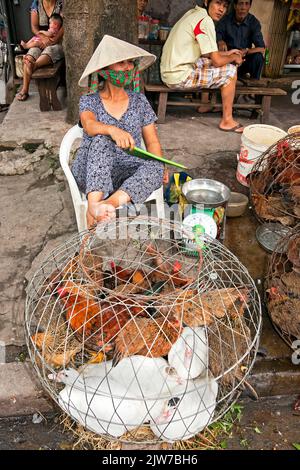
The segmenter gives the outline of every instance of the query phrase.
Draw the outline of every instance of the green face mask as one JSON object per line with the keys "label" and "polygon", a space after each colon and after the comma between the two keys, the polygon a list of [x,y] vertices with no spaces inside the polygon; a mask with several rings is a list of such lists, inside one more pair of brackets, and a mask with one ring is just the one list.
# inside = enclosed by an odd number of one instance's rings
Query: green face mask
{"label": "green face mask", "polygon": [[140,73],[138,64],[135,64],[134,69],[125,72],[121,71],[117,72],[110,69],[102,70],[98,70],[91,74],[91,80],[88,93],[95,93],[98,91],[99,83],[99,78],[104,79],[110,81],[114,85],[120,87],[126,87],[131,86],[133,92],[140,92],[141,90]]}
{"label": "green face mask", "polygon": [[137,70],[133,69],[128,71],[116,71],[109,69],[105,69],[107,70],[103,70],[99,71],[99,75],[106,80],[110,81],[114,86],[121,87],[125,87],[129,86],[132,82],[134,78],[136,71]]}

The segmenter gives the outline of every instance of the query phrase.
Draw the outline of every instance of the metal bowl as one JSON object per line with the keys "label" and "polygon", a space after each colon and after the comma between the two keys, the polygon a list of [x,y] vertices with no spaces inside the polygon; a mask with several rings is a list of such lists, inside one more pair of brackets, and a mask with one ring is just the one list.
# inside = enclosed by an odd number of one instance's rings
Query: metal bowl
{"label": "metal bowl", "polygon": [[256,232],[256,236],[257,240],[262,248],[266,250],[269,253],[273,253],[276,247],[276,251],[280,253],[284,253],[287,247],[281,247],[279,250],[279,246],[277,247],[278,242],[285,236],[287,235],[290,229],[284,226],[279,223],[264,223],[257,228]]}
{"label": "metal bowl", "polygon": [[231,192],[229,188],[222,183],[214,180],[208,179],[194,179],[187,182],[182,186],[182,191],[184,195],[189,203],[197,204],[201,204],[205,207],[210,208],[215,208],[223,205],[229,200]]}

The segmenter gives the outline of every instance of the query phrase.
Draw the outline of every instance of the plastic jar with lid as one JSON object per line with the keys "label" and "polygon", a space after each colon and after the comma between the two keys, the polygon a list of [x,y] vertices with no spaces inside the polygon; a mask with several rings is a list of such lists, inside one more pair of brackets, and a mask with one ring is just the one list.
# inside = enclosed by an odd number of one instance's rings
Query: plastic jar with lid
{"label": "plastic jar with lid", "polygon": [[156,40],[158,39],[159,27],[159,20],[153,19],[152,19],[150,23],[149,39],[152,40]]}

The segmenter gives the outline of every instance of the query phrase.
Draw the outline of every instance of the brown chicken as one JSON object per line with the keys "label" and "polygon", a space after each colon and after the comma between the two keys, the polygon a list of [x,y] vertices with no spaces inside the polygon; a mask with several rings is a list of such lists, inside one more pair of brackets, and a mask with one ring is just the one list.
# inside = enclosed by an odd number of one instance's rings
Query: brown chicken
{"label": "brown chicken", "polygon": [[79,274],[78,256],[76,255],[70,259],[62,269],[58,269],[54,270],[51,274],[46,280],[47,290],[54,292],[58,288],[63,286],[66,280],[75,279]]}
{"label": "brown chicken", "polygon": [[228,386],[232,389],[235,385],[237,381],[241,381],[243,377],[242,364],[237,364],[237,363],[247,352],[251,345],[251,333],[243,317],[237,317],[231,324],[230,326],[224,322],[220,322],[211,326],[208,330],[209,358],[209,368],[215,378],[221,376],[220,382],[221,382],[223,386]]}
{"label": "brown chicken", "polygon": [[160,317],[155,319],[145,318],[137,318],[127,323],[123,329],[118,334],[115,343],[115,351],[113,360],[113,364],[116,365],[122,358],[134,355],[141,355],[151,357],[161,357],[167,355],[173,345],[180,336],[182,329],[181,323],[177,319],[171,318],[169,319]]}
{"label": "brown chicken", "polygon": [[299,274],[295,272],[289,272],[291,273],[286,273],[281,276],[281,280],[284,287],[284,291],[288,294],[290,294],[294,297],[296,297],[300,298],[300,274]]}
{"label": "brown chicken", "polygon": [[111,262],[111,269],[117,280],[118,285],[124,286],[124,283],[129,284],[131,288],[129,293],[133,293],[142,292],[143,290],[147,290],[151,287],[149,280],[147,279],[147,275],[143,270],[139,269],[128,269],[116,264],[113,262]]}
{"label": "brown chicken", "polygon": [[97,331],[99,329],[101,308],[99,301],[86,293],[80,292],[79,294],[79,289],[71,288],[65,287],[67,288],[58,288],[57,290],[59,297],[64,304],[66,318],[69,324],[74,331],[77,337],[80,337],[80,340],[88,341],[93,331]]}
{"label": "brown chicken", "polygon": [[300,185],[285,185],[281,191],[285,201],[290,204],[294,203],[299,205],[300,203]]}
{"label": "brown chicken", "polygon": [[289,241],[288,247],[287,254],[289,260],[293,265],[294,269],[296,272],[300,272],[300,235],[299,237],[293,238]]}
{"label": "brown chicken", "polygon": [[294,299],[284,294],[276,287],[272,287],[267,290],[269,296],[268,309],[271,317],[274,323],[285,333],[294,337],[299,338],[300,336],[300,299]]}
{"label": "brown chicken", "polygon": [[280,183],[284,183],[292,185],[299,185],[300,183],[300,170],[296,169],[292,166],[286,168],[276,177],[276,181]]}
{"label": "brown chicken", "polygon": [[146,317],[148,315],[145,309],[146,305],[139,301],[137,304],[134,300],[119,296],[111,297],[106,300],[101,302],[101,309],[102,309],[99,328],[101,336],[97,343],[100,346],[104,346],[107,351],[113,349],[116,336],[128,321],[138,316]]}
{"label": "brown chicken", "polygon": [[291,226],[294,224],[295,220],[292,216],[286,214],[286,209],[284,206],[280,195],[275,195],[271,197],[266,197],[259,194],[253,194],[252,197],[256,212],[262,218],[271,221],[278,221],[284,225]]}
{"label": "brown chicken", "polygon": [[112,341],[121,328],[131,319],[138,315],[147,315],[141,303],[137,304],[131,299],[112,297],[102,301],[90,295],[88,291],[84,292],[81,286],[71,288],[67,286],[64,288],[59,288],[58,291],[59,296],[64,303],[66,317],[72,329],[80,340],[84,340],[85,344],[93,349],[98,351],[102,347],[107,351],[113,348]]}
{"label": "brown chicken", "polygon": [[157,269],[150,274],[151,282],[156,283],[162,281],[170,282],[176,287],[182,287],[186,286],[194,281],[194,278],[189,278],[181,272],[182,267],[180,261],[176,260],[172,262],[163,258],[162,254],[158,251],[151,245],[147,245],[146,251],[153,259],[155,265]]}
{"label": "brown chicken", "polygon": [[272,277],[270,284],[270,289],[267,290],[270,300],[276,299],[276,292],[279,300],[281,296],[287,296],[293,298],[300,298],[300,275],[293,271],[291,272],[285,273],[278,277]]}
{"label": "brown chicken", "polygon": [[257,194],[261,195],[260,194],[264,193],[266,187],[272,182],[272,177],[271,179],[270,172],[266,169],[261,172],[256,172],[251,173],[251,184],[252,196]]}
{"label": "brown chicken", "polygon": [[80,255],[80,263],[81,267],[87,276],[98,288],[103,286],[103,260],[101,256],[94,253],[87,249],[81,250]]}
{"label": "brown chicken", "polygon": [[227,288],[213,290],[200,294],[195,290],[191,290],[181,293],[176,301],[174,306],[171,311],[172,314],[186,325],[190,327],[196,327],[208,325],[214,322],[214,318],[230,317],[232,319],[242,316],[247,305],[248,297],[247,289]]}

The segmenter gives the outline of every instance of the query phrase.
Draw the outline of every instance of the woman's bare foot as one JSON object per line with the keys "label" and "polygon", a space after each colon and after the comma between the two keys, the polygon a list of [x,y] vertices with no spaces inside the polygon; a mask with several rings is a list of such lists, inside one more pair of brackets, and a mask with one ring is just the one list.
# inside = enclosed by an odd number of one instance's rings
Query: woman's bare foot
{"label": "woman's bare foot", "polygon": [[25,41],[21,40],[20,43],[21,47],[24,49],[29,49],[27,47],[27,43]]}
{"label": "woman's bare foot", "polygon": [[116,214],[116,210],[114,206],[110,204],[105,201],[100,201],[102,202],[97,202],[90,204],[89,205],[88,214],[93,217],[95,223],[96,222],[104,222],[115,218]]}

